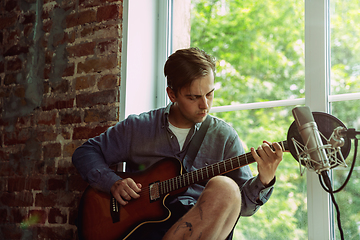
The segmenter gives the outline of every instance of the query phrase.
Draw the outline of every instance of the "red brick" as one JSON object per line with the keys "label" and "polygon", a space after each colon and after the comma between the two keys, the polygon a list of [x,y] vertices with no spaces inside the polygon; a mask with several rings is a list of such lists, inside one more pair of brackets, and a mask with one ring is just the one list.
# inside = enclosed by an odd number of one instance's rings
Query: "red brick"
{"label": "red brick", "polygon": [[113,89],[118,86],[119,86],[119,77],[116,75],[104,75],[99,81],[97,87],[98,85],[99,90],[108,89]]}
{"label": "red brick", "polygon": [[66,93],[68,92],[70,87],[69,86],[69,81],[67,80],[62,80],[62,81],[55,83],[50,83],[51,91],[53,93],[57,94],[62,93]]}
{"label": "red brick", "polygon": [[38,130],[36,133],[36,139],[40,142],[51,141],[55,141],[58,135],[54,130],[55,129],[50,128],[46,130]]}
{"label": "red brick", "polygon": [[67,48],[67,50],[69,57],[78,57],[92,55],[94,54],[95,46],[96,46],[96,42],[85,42],[87,43],[83,43],[72,46]]}
{"label": "red brick", "polygon": [[6,133],[4,136],[4,144],[7,145],[25,144],[30,138],[31,135],[28,129],[22,129],[20,130],[16,130],[12,132]]}
{"label": "red brick", "polygon": [[97,15],[97,20],[98,22],[115,19],[122,19],[122,7],[121,5],[117,5],[113,4],[115,5],[111,5],[100,7],[98,8]]}
{"label": "red brick", "polygon": [[62,224],[67,223],[67,212],[64,211],[57,208],[51,208],[49,212],[48,218],[48,222],[51,223],[58,224]]}
{"label": "red brick", "polygon": [[[3,236],[6,236],[6,239],[22,239],[23,237],[23,229],[19,228],[19,226],[14,224],[5,224],[7,225],[0,226],[0,230]],[[28,229],[29,232],[33,232],[33,230],[32,229]],[[36,232],[33,233],[36,234]]]}
{"label": "red brick", "polygon": [[98,92],[90,93],[86,93],[78,95],[77,95],[76,99],[76,103],[77,107],[83,108],[84,107],[91,107],[97,105],[107,105],[113,103],[118,102],[119,89],[114,89],[112,90],[106,90]]}
{"label": "red brick", "polygon": [[64,149],[63,151],[64,157],[71,157],[73,154],[76,148],[78,148],[81,144],[82,143],[75,144],[77,143],[72,142],[68,144],[66,144],[64,145]]}
{"label": "red brick", "polygon": [[[12,166],[8,161],[7,162],[3,161],[1,161],[0,164],[0,175],[1,177],[8,176],[13,176],[15,173]],[[3,160],[10,160],[8,159],[1,159]]]}
{"label": "red brick", "polygon": [[[3,73],[5,69],[4,61],[0,61],[0,73]],[[1,38],[0,40],[0,46],[2,43]]]}
{"label": "red brick", "polygon": [[15,58],[17,59],[8,60],[6,64],[6,70],[9,71],[17,71],[21,69],[22,69],[22,62],[19,58]]}
{"label": "red brick", "polygon": [[11,208],[10,215],[10,221],[16,223],[20,223],[24,221],[24,219],[26,219],[28,214],[27,207],[14,207],[16,208]]}
{"label": "red brick", "polygon": [[18,6],[17,1],[8,1],[7,3],[6,1],[5,8],[6,12],[9,12],[13,10]]}
{"label": "red brick", "polygon": [[67,207],[71,207],[75,206],[78,202],[79,200],[76,194],[75,194],[71,192],[65,191],[58,190],[60,191],[51,191],[45,194],[46,193],[37,193],[35,199],[35,206],[38,207],[60,207],[58,206]]}
{"label": "red brick", "polygon": [[60,157],[61,155],[61,144],[59,143],[52,143],[44,146],[43,155],[44,153],[44,159],[52,158],[56,157]]}
{"label": "red brick", "polygon": [[83,76],[76,78],[75,87],[76,90],[81,90],[90,88],[94,86],[95,86],[96,80],[94,75],[85,75],[87,76]]}
{"label": "red brick", "polygon": [[11,27],[11,26],[15,25],[15,24],[17,20],[17,16],[15,15],[11,15],[13,16],[5,17],[1,17],[0,20],[0,30]]}
{"label": "red brick", "polygon": [[80,8],[87,8],[99,6],[105,3],[115,2],[119,2],[119,0],[90,0],[92,1],[84,0],[80,0],[79,3]]}
{"label": "red brick", "polygon": [[69,222],[67,222],[71,225],[76,225],[78,220],[78,209],[76,208],[69,208]]}
{"label": "red brick", "polygon": [[76,191],[83,192],[88,185],[88,183],[82,179],[82,177],[78,174],[74,175],[71,175],[69,178],[69,191]]}
{"label": "red brick", "polygon": [[16,97],[23,98],[25,97],[25,91],[26,91],[24,86],[16,86],[14,89],[14,94]]}
{"label": "red brick", "polygon": [[42,226],[37,228],[37,239],[75,239],[75,234],[73,229],[69,229],[69,226],[49,227]]}
{"label": "red brick", "polygon": [[82,122],[81,117],[81,112],[75,110],[70,112],[64,113],[60,113],[60,123],[63,125],[76,123],[80,123]]}
{"label": "red brick", "polygon": [[71,14],[66,17],[66,22],[67,28],[70,28],[75,26],[82,25],[87,23],[91,23],[96,21],[96,12],[93,10],[88,10],[79,13]]}
{"label": "red brick", "polygon": [[[0,148],[0,161],[9,160],[9,153],[2,148]],[[0,177],[2,174],[2,170],[1,172],[2,168],[1,170],[1,165],[0,163]],[[0,137],[1,139],[1,135]]]}
{"label": "red brick", "polygon": [[4,54],[4,56],[14,56],[22,54],[25,54],[29,52],[29,46],[25,46],[15,45],[13,46],[7,50]]}
{"label": "red brick", "polygon": [[[64,175],[68,176],[70,174],[76,174],[77,172],[76,168],[74,166],[71,161],[72,160],[68,161],[64,160],[63,161],[59,161],[58,164],[56,171],[56,174],[59,175]],[[72,156],[67,156],[70,157]]]}
{"label": "red brick", "polygon": [[8,222],[9,222],[9,218],[8,211],[7,209],[0,208],[0,224],[4,224]]}
{"label": "red brick", "polygon": [[52,179],[48,179],[48,190],[52,191],[57,190],[65,190],[66,186],[66,179],[64,178],[50,178]]}
{"label": "red brick", "polygon": [[[62,72],[62,77],[66,77],[73,76],[74,74],[75,69],[75,65],[72,63],[67,66],[66,67]],[[48,79],[54,75],[53,71],[51,71],[55,68],[57,68],[57,66],[51,66],[53,67],[48,66],[44,68],[44,78],[47,79]],[[54,85],[58,85],[58,83],[56,84],[52,84]]]}
{"label": "red brick", "polygon": [[9,30],[9,33],[7,38],[5,42],[9,43],[9,44],[13,45],[14,42],[18,42],[19,38],[21,35],[21,30],[18,28],[14,28],[14,30],[13,31]]}
{"label": "red brick", "polygon": [[44,210],[30,210],[28,215],[25,221],[26,223],[26,220],[31,222],[32,224],[36,223],[37,224],[45,224],[48,215],[47,212]]}
{"label": "red brick", "polygon": [[68,140],[71,139],[71,133],[69,129],[65,128],[60,130],[62,131],[60,133],[63,138]]}
{"label": "red brick", "polygon": [[34,123],[34,117],[31,113],[31,115],[23,116],[17,118],[16,126],[20,128],[21,127],[29,127],[33,125]]}
{"label": "red brick", "polygon": [[73,140],[84,139],[88,139],[99,135],[108,129],[111,126],[98,126],[94,128],[86,127],[78,127],[74,128],[73,139]]}
{"label": "red brick", "polygon": [[115,53],[119,51],[119,47],[118,40],[111,40],[107,41],[98,43],[97,49],[99,50],[101,54],[105,54],[103,53],[110,54]]}
{"label": "red brick", "polygon": [[12,192],[23,191],[21,190],[25,189],[25,185],[26,181],[25,177],[11,177],[13,178],[8,178],[8,192]]}
{"label": "red brick", "polygon": [[75,65],[72,63],[68,65],[63,72],[62,77],[66,77],[73,76],[75,72]]}
{"label": "red brick", "polygon": [[53,23],[51,19],[48,19],[43,21],[43,25],[42,30],[47,33],[50,32],[51,28]]}
{"label": "red brick", "polygon": [[72,108],[74,105],[74,98],[71,98],[66,100],[62,100],[54,98],[46,98],[44,99],[43,100],[43,105],[42,109],[45,111],[56,109]]}
{"label": "red brick", "polygon": [[2,204],[7,206],[10,207],[23,207],[32,206],[33,204],[33,196],[31,192],[26,192],[28,191],[24,192],[20,192],[14,193],[3,192],[0,197],[0,200]]}
{"label": "red brick", "polygon": [[78,63],[78,69],[77,73],[81,73],[100,72],[106,70],[112,69],[118,66],[117,57],[116,53],[107,57],[90,59],[87,60],[83,63]]}
{"label": "red brick", "polygon": [[94,26],[95,25],[85,26],[82,28],[80,33],[82,38],[92,36],[97,37],[97,36],[106,34],[106,37],[109,38],[118,38],[119,36],[119,25],[115,23],[110,22],[106,22],[106,24],[102,24]]}
{"label": "red brick", "polygon": [[85,113],[84,122],[90,123],[91,122],[99,122],[114,121],[118,121],[118,108],[115,109],[113,108],[111,109],[100,110],[98,109],[89,109],[85,110]]}
{"label": "red brick", "polygon": [[37,123],[40,125],[55,125],[56,123],[57,116],[57,112],[53,112],[45,111],[44,112],[40,112],[37,117]]}
{"label": "red brick", "polygon": [[21,23],[25,25],[31,23],[35,23],[36,14],[34,13],[28,13],[26,14],[25,15],[24,13],[23,18]]}
{"label": "red brick", "polygon": [[16,82],[16,74],[6,74],[4,78],[4,85],[8,85],[15,84]]}

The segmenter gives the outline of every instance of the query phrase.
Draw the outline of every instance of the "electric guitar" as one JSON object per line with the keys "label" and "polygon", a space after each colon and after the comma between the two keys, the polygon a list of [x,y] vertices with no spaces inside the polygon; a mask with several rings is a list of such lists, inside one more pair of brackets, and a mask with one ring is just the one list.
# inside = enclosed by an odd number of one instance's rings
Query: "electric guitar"
{"label": "electric guitar", "polygon": [[[112,195],[98,191],[88,186],[84,192],[79,206],[78,225],[79,239],[96,240],[100,239],[105,240],[126,239],[143,224],[147,224],[163,222],[170,218],[171,213],[165,204],[165,199],[170,195],[174,195],[185,191],[189,185],[203,182],[215,176],[226,173],[255,162],[251,152],[245,154],[222,161],[216,163],[191,172],[183,172],[183,168],[181,162],[175,158],[167,158],[159,161],[143,171],[135,173],[116,173],[122,178],[132,178],[136,183],[141,183],[142,187],[140,194],[140,198],[130,201],[124,206],[120,205]],[[278,142],[284,151],[288,151],[287,141]]]}

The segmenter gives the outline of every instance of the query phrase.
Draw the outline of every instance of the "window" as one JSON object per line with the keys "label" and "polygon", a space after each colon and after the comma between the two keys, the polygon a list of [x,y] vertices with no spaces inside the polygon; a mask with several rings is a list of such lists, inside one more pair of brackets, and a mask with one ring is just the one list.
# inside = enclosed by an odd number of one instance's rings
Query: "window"
{"label": "window", "polygon": [[[140,23],[144,23],[142,11],[147,10],[151,15],[146,18],[145,25],[139,25],[138,32],[126,31],[127,22],[124,22],[124,46],[131,40],[126,34],[133,35],[140,32],[142,37],[131,43],[136,47],[123,48],[123,56],[138,56],[121,62],[129,65],[123,73],[139,72],[137,58],[152,64],[156,62],[153,73],[151,69],[141,78],[122,75],[122,98],[126,97],[127,101],[122,100],[121,105],[128,104],[127,112],[134,112],[130,104],[135,101],[137,106],[145,104],[144,109],[136,110],[136,113],[164,105],[166,100],[164,88],[165,83],[162,71],[166,56],[178,48],[196,45],[217,57],[218,61],[216,81],[218,82],[212,114],[222,118],[231,123],[238,132],[246,147],[258,146],[262,140],[281,141],[286,139],[287,131],[293,120],[291,109],[298,105],[308,105],[312,111],[328,112],[337,117],[347,126],[359,129],[360,90],[359,71],[359,30],[357,26],[360,8],[358,0],[341,1],[337,0],[257,0],[251,1],[229,0],[124,0],[124,12],[137,15]],[[286,152],[279,168],[276,189],[271,199],[254,217],[241,219],[235,234],[236,239],[271,239],[339,239],[339,233],[328,194],[320,186],[317,174],[307,171],[306,176],[300,177],[297,162]],[[358,189],[360,176],[358,163],[346,189],[335,195],[339,205],[346,239],[359,239],[360,225]],[[348,169],[334,169],[334,188],[339,187],[347,175]],[[140,103],[136,98],[139,85],[149,87],[151,94]],[[148,44],[140,53],[135,45]],[[351,164],[354,145],[346,163]],[[177,41],[167,42],[169,34]],[[193,19],[190,23],[190,10]],[[128,19],[125,13],[124,21]],[[255,166],[251,166],[255,173]],[[136,83],[132,89],[132,83]]]}
{"label": "window", "polygon": [[[291,110],[294,106],[307,104],[314,111],[329,112],[341,119],[349,127],[358,127],[360,122],[356,109],[359,109],[359,66],[357,58],[359,54],[358,43],[359,31],[356,25],[360,6],[357,1],[351,0],[339,2],[326,0],[316,1],[311,0],[297,1],[284,0],[280,1],[268,0],[254,1],[216,0],[212,1],[198,0],[187,0],[188,8],[191,13],[191,26],[189,30],[187,23],[176,25],[186,27],[183,31],[190,31],[190,45],[199,47],[217,57],[216,87],[215,100],[212,113],[232,124],[247,148],[259,145],[260,140],[280,141],[286,139],[287,131],[293,120]],[[332,206],[327,193],[320,186],[317,174],[308,171],[304,177],[300,176],[297,163],[290,154],[286,153],[278,171],[278,179],[275,192],[270,201],[252,218],[241,218],[235,236],[239,239],[269,239],[314,239],[333,239],[339,235]],[[350,218],[355,220],[343,225],[350,239],[356,235],[360,224],[358,204],[354,191],[359,172],[351,179],[353,188],[336,195],[342,205],[348,206],[341,212],[344,220]],[[335,185],[340,183],[347,171],[335,169],[334,174]],[[178,1],[174,0],[174,19],[180,8],[175,8]],[[350,153],[348,161],[352,161]],[[255,174],[256,167],[252,166]]]}
{"label": "window", "polygon": [[[286,141],[287,131],[293,120],[291,109],[297,104],[304,104],[305,90],[304,25],[304,1],[291,1],[291,2],[267,0],[255,1],[212,1],[192,0],[191,23],[191,46],[198,47],[215,56],[217,60],[216,79],[216,88],[213,111],[213,115],[223,119],[234,127],[242,140],[246,151],[250,151],[250,147],[256,147],[261,144],[262,140],[275,141]],[[241,218],[236,228],[235,239],[292,239],[294,235],[299,239],[307,239],[307,212],[306,199],[307,195],[306,178],[300,176],[298,163],[294,160],[290,154],[285,154],[284,159],[278,168],[276,188],[270,201],[263,206],[255,215],[249,218]],[[257,174],[256,164],[250,166],[254,174]]]}
{"label": "window", "polygon": [[[360,113],[359,115],[360,103],[359,97],[360,85],[360,32],[356,24],[359,20],[360,5],[358,1],[349,0],[345,1],[330,0],[330,28],[331,34],[330,39],[331,59],[330,63],[331,67],[330,73],[331,85],[330,92],[331,108],[330,106],[331,113],[343,121],[345,125],[351,128],[360,129]],[[335,195],[340,208],[342,224],[345,233],[346,239],[358,239],[360,236],[360,202],[358,197],[360,178],[360,165],[356,164],[350,180],[344,189]],[[348,169],[335,168],[333,172],[334,188],[337,189],[344,183],[349,173],[349,170],[353,160],[354,150],[354,145],[352,145],[352,149],[347,160]],[[340,239],[339,233],[335,231],[337,239]]]}

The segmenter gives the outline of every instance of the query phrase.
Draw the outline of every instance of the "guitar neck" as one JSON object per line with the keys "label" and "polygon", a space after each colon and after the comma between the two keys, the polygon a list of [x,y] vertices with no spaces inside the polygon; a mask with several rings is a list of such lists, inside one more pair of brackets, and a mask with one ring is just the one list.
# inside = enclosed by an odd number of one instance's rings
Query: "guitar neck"
{"label": "guitar neck", "polygon": [[[198,183],[203,182],[215,176],[221,175],[232,171],[255,162],[255,160],[250,151],[248,153],[222,161],[213,164],[199,169],[195,171],[189,172],[167,180],[159,182],[159,189],[161,195],[165,195],[173,191]],[[288,150],[287,141],[278,142],[284,151]]]}

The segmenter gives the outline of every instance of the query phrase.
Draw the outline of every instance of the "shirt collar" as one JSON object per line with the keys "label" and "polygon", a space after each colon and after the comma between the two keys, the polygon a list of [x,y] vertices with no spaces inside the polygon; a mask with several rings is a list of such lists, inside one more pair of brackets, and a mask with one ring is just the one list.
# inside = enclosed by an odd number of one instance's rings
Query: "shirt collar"
{"label": "shirt collar", "polygon": [[[165,108],[162,120],[163,121],[162,124],[163,127],[167,127],[169,126],[168,117],[168,116],[170,112],[171,107],[174,103],[172,103],[172,102],[168,104]],[[196,123],[194,127],[196,132],[197,131],[198,131],[202,123]]]}

